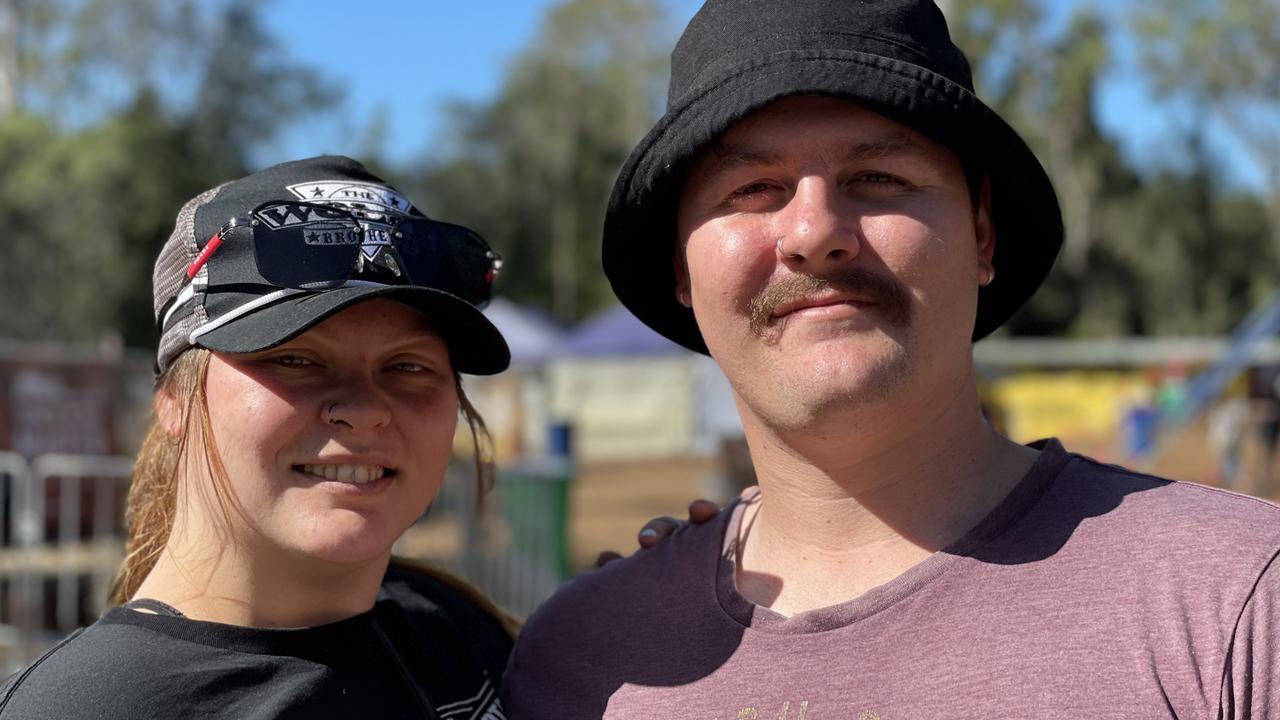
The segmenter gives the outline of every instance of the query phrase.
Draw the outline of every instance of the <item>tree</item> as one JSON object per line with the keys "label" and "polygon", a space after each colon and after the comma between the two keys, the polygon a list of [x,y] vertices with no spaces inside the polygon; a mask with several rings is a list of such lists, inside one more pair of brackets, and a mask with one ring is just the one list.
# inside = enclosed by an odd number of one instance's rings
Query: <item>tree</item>
{"label": "tree", "polygon": [[[1278,275],[1270,265],[1241,260],[1267,251],[1256,233],[1262,213],[1255,197],[1223,191],[1219,169],[1205,150],[1202,132],[1171,139],[1193,159],[1189,166],[1153,175],[1136,171],[1098,124],[1094,98],[1111,62],[1111,47],[1116,30],[1104,16],[1085,6],[1078,9],[1062,31],[1047,27],[1044,0],[951,0],[948,14],[956,41],[971,57],[980,94],[1017,127],[1044,163],[1058,193],[1067,229],[1061,258],[1042,288],[1006,328],[1014,334],[1084,334],[1088,335],[1226,333],[1260,299]],[[1170,0],[1160,10],[1169,17],[1179,15],[1181,4]]]}
{"label": "tree", "polygon": [[1141,42],[1142,58],[1157,92],[1165,98],[1182,101],[1197,111],[1195,119],[1217,118],[1249,152],[1262,171],[1273,261],[1280,260],[1280,73],[1276,73],[1276,58],[1280,56],[1280,4],[1270,0],[1154,0],[1139,5],[1132,14],[1132,25]]}
{"label": "tree", "polygon": [[614,175],[636,140],[646,131],[659,110],[670,38],[657,0],[568,0],[548,13],[534,42],[515,58],[503,87],[493,102],[452,107],[446,144],[452,147],[419,182],[428,207],[437,216],[467,224],[481,231],[517,271],[501,276],[501,291],[522,300],[548,306],[560,321],[573,321],[613,300],[599,268],[599,229]]}
{"label": "tree", "polygon": [[[61,58],[59,47],[82,47],[73,56],[101,59],[73,68],[48,67],[31,76],[18,75],[16,108],[0,118],[0,157],[5,158],[5,172],[0,173],[0,225],[8,230],[5,262],[0,263],[0,302],[14,310],[0,315],[0,336],[91,341],[119,332],[130,345],[154,345],[150,265],[171,231],[178,208],[196,193],[247,172],[255,146],[270,140],[283,125],[333,96],[310,71],[290,65],[279,56],[272,39],[258,28],[253,5],[239,1],[221,4],[219,13],[200,17],[199,35],[218,40],[184,48],[200,88],[193,103],[164,98],[151,86],[150,71],[119,75],[113,91],[126,101],[109,103],[79,126],[67,126],[51,108],[66,106],[61,83],[46,78],[92,78],[137,65],[117,45],[97,40],[73,43],[82,24],[91,20],[110,28],[122,18],[146,22],[130,13],[146,4],[84,2],[58,4],[80,10],[65,18],[37,18],[14,34],[25,37],[22,57]],[[154,39],[152,62],[175,50],[171,43],[184,43],[184,36],[162,37],[153,34],[171,26],[163,23],[134,35]],[[32,9],[20,0],[0,0],[9,11]]]}
{"label": "tree", "polygon": [[192,0],[131,0],[125,3],[108,0],[0,0],[0,117],[19,111],[36,112],[50,117],[92,115],[93,109],[107,106],[128,107],[137,87],[155,85],[162,69],[170,74],[193,68],[191,48],[200,46],[202,23],[197,4]]}

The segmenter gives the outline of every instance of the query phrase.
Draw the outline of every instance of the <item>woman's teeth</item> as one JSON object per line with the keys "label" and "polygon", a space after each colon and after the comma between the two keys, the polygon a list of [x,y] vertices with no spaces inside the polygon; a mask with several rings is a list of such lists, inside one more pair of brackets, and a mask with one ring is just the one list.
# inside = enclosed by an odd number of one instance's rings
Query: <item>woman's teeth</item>
{"label": "woman's teeth", "polygon": [[350,465],[319,464],[299,466],[304,473],[329,480],[358,485],[367,484],[384,476],[386,469],[380,466],[364,466]]}

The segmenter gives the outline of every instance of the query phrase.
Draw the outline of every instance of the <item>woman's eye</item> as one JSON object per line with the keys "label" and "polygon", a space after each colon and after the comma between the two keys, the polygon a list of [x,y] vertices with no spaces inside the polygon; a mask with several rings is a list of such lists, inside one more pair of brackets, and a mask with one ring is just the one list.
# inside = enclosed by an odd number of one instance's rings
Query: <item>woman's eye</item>
{"label": "woman's eye", "polygon": [[314,364],[310,359],[299,356],[277,356],[271,360],[277,364],[288,367],[302,367]]}

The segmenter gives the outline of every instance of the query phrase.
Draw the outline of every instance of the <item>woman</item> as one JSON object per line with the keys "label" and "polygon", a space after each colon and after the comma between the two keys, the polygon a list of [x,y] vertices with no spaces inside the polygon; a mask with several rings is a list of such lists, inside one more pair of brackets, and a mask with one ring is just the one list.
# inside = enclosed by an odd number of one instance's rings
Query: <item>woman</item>
{"label": "woman", "polygon": [[138,458],[129,498],[127,555],[113,591],[113,608],[8,681],[0,697],[0,718],[503,718],[494,691],[511,645],[511,622],[477,594],[442,576],[390,562],[393,542],[424,512],[441,486],[460,410],[478,438],[485,428],[463,393],[458,373],[493,374],[507,368],[510,353],[502,337],[476,307],[486,301],[500,260],[474,232],[426,219],[400,193],[349,158],[321,157],[278,165],[204,193],[185,205],[154,269],[155,309],[160,332],[155,417]]}

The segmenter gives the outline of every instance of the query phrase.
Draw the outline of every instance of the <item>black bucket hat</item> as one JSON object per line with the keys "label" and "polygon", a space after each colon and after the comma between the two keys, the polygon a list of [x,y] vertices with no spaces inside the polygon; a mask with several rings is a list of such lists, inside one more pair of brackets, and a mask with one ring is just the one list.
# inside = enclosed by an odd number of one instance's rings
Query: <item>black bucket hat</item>
{"label": "black bucket hat", "polygon": [[709,0],[691,21],[673,52],[667,112],[626,159],[611,195],[603,232],[603,266],[617,296],[642,321],[668,338],[697,352],[708,352],[691,310],[676,301],[673,267],[676,205],[684,172],[696,155],[732,126],[775,100],[798,94],[825,95],[850,100],[930,137],[958,154],[966,164],[991,178],[996,280],[980,289],[973,339],[977,341],[1001,325],[1028,300],[1048,274],[1063,241],[1062,215],[1052,185],[1040,163],[1019,135],[975,95],[968,61],[950,38],[943,13],[929,0]]}
{"label": "black bucket hat", "polygon": [[[153,273],[154,305],[160,336],[156,372],[163,372],[177,355],[193,345],[231,353],[256,352],[284,343],[345,308],[376,297],[397,301],[421,311],[446,340],[454,371],[479,375],[497,374],[509,366],[510,354],[504,338],[480,310],[500,259],[479,238],[464,228],[428,220],[404,195],[349,157],[322,156],[276,165],[202,193],[182,207],[173,233],[162,248]],[[326,243],[351,260],[349,277],[305,287],[281,286],[263,275],[259,243],[249,227],[233,224],[240,218],[254,226],[272,219],[305,240],[276,252],[277,264],[302,278],[317,267],[310,252]],[[416,263],[430,278],[412,277],[393,260],[414,249],[404,240],[394,254],[390,253],[391,234],[432,245],[431,262],[449,267],[433,268],[425,260]],[[473,256],[464,269],[456,266],[451,238],[465,237]],[[396,233],[396,228],[419,227],[419,233]],[[458,281],[462,269],[479,277]],[[355,228],[355,233],[342,235],[334,229]]]}

